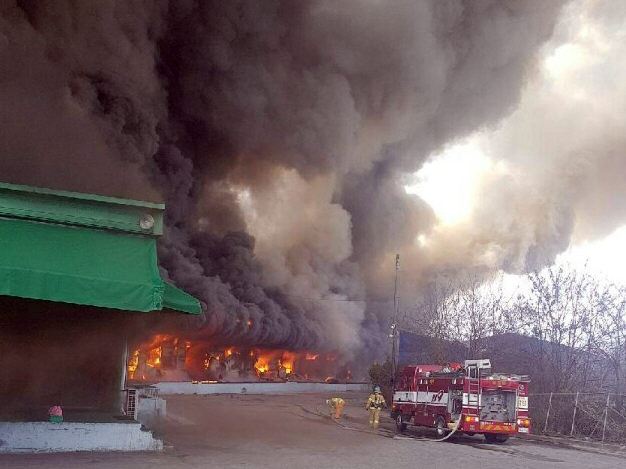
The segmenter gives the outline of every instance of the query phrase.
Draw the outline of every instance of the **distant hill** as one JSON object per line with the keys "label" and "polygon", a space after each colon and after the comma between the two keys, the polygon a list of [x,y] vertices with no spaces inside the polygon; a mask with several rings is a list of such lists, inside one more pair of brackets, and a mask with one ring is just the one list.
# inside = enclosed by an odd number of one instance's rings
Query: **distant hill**
{"label": "distant hill", "polygon": [[[498,372],[530,375],[533,382],[533,392],[544,392],[559,389],[564,381],[568,379],[568,387],[592,387],[596,390],[610,387],[612,383],[601,381],[603,366],[602,360],[596,356],[585,355],[585,351],[574,351],[570,348],[519,334],[511,333],[501,334],[481,339],[479,346],[474,346],[475,353],[471,354],[467,343],[438,339],[401,330],[400,336],[398,361],[400,366],[419,363],[433,363],[460,362],[466,359],[479,358],[487,358],[491,359],[493,369]],[[568,363],[572,362],[572,354],[577,355],[574,361],[589,364],[584,370],[579,366],[568,370]]]}
{"label": "distant hill", "polygon": [[467,348],[463,343],[447,341],[427,336],[401,331],[399,341],[399,351],[398,362],[400,366],[421,363],[423,364],[462,361],[467,358]]}

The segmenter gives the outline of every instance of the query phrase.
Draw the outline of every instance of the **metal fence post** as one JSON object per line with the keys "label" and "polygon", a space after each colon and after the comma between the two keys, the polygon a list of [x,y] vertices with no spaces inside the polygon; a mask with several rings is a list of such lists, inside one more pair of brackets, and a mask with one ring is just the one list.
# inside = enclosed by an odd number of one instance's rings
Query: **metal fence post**
{"label": "metal fence post", "polygon": [[607,421],[609,405],[610,401],[610,393],[607,393],[607,398],[606,402],[604,419],[602,437],[602,442],[606,441],[605,440],[605,434]]}
{"label": "metal fence post", "polygon": [[548,424],[551,408],[553,394],[551,391],[549,399],[549,403],[547,412],[546,419],[544,426],[543,433],[545,434],[547,431]]}
{"label": "metal fence post", "polygon": [[575,422],[577,411],[578,402],[579,398],[579,392],[576,393],[575,402],[575,406],[574,406],[572,422],[570,436],[573,436],[575,426]]}

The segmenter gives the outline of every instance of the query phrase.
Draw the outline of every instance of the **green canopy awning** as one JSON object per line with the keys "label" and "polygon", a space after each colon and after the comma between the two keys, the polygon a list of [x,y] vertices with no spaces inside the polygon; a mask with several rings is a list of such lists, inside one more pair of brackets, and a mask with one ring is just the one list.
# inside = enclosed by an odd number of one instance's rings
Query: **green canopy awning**
{"label": "green canopy awning", "polygon": [[[198,300],[163,280],[159,274],[155,236],[121,229],[121,222],[115,222],[115,217],[108,217],[107,225],[115,225],[113,230],[99,228],[98,221],[105,214],[110,215],[104,207],[99,207],[100,212],[92,210],[89,224],[68,224],[66,215],[60,224],[59,213],[49,210],[46,221],[41,221],[40,210],[37,217],[29,217],[21,213],[21,218],[10,217],[6,207],[11,208],[11,203],[3,203],[3,192],[0,192],[0,233],[0,295],[6,295],[39,300],[44,300],[144,312],[168,309],[194,314],[202,312]],[[24,199],[20,203],[28,205],[28,200]],[[45,196],[49,204],[50,194]]]}
{"label": "green canopy awning", "polygon": [[164,286],[163,308],[173,310],[185,312],[191,314],[201,314],[201,308],[198,300],[182,290],[165,281]]}

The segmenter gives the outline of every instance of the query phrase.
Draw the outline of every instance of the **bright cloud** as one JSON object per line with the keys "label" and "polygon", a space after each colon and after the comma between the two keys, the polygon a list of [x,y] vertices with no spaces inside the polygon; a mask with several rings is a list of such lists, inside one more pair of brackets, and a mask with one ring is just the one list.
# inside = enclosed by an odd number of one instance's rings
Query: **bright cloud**
{"label": "bright cloud", "polygon": [[484,154],[476,137],[446,148],[443,152],[432,156],[430,160],[413,176],[413,180],[405,187],[408,193],[417,195],[429,204],[433,209],[441,224],[451,225],[464,221],[469,217],[476,202],[476,198],[482,178],[486,174],[496,170],[497,165]]}

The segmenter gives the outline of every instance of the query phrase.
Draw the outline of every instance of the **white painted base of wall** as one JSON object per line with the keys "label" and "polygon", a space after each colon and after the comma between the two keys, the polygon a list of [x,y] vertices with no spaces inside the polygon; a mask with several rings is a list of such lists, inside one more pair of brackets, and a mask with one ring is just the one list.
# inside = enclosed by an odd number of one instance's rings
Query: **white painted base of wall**
{"label": "white painted base of wall", "polygon": [[297,382],[282,382],[278,383],[272,382],[225,383],[210,383],[204,384],[200,383],[194,384],[190,382],[163,382],[155,384],[159,390],[159,395],[178,394],[198,394],[202,395],[211,394],[280,394],[303,393],[325,393],[355,391],[359,391],[366,392],[371,390],[371,385],[366,383],[333,384],[321,383]]}
{"label": "white painted base of wall", "polygon": [[144,397],[140,396],[137,401],[136,418],[140,423],[149,428],[153,428],[156,423],[161,419],[165,418],[167,414],[166,400],[158,397]]}
{"label": "white painted base of wall", "polygon": [[141,424],[132,422],[116,423],[88,423],[66,422],[59,424],[55,424],[47,422],[0,422],[0,453],[66,452],[89,451],[159,451],[163,449],[163,442],[154,438],[151,432],[141,430]]}

